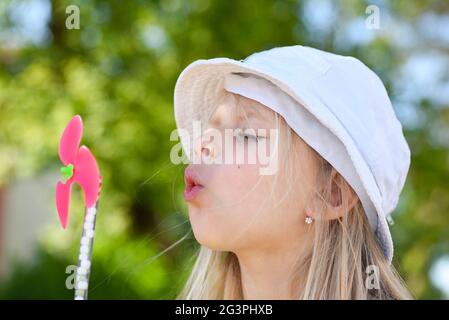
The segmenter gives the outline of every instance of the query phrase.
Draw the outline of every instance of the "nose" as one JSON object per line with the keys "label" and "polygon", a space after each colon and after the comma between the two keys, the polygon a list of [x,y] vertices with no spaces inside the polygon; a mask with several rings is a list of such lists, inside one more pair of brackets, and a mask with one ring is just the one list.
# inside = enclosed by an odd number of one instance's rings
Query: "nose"
{"label": "nose", "polygon": [[200,158],[200,160],[207,161],[205,162],[212,161],[216,158],[217,154],[217,147],[215,142],[211,135],[207,130],[202,136],[196,139],[195,144],[195,152],[196,156]]}

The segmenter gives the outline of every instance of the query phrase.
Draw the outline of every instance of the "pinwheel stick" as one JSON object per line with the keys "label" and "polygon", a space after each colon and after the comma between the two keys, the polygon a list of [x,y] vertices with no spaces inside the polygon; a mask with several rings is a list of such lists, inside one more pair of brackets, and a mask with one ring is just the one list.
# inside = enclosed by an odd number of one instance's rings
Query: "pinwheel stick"
{"label": "pinwheel stick", "polygon": [[95,230],[96,215],[99,201],[98,199],[94,206],[89,208],[86,207],[84,216],[82,237],[81,237],[77,271],[75,281],[75,300],[87,300],[88,294],[89,279],[91,267],[93,243],[94,240]]}

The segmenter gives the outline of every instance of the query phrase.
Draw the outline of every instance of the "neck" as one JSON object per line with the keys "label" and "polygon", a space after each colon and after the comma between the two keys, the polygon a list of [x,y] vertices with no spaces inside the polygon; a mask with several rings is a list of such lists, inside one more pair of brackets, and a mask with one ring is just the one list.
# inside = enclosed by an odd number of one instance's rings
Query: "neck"
{"label": "neck", "polygon": [[272,300],[281,299],[296,299],[297,297],[293,283],[295,272],[295,267],[298,262],[298,258],[305,252],[305,248],[301,245],[297,245],[283,250],[248,250],[235,252],[239,262],[243,294],[243,298],[249,300],[268,299]]}

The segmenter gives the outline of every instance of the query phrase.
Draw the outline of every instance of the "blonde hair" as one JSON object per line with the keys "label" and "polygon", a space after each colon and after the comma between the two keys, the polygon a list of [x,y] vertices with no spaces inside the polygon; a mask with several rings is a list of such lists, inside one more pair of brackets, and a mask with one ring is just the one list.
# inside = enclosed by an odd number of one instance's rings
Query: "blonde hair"
{"label": "blonde hair", "polygon": [[[316,219],[313,226],[313,241],[306,256],[298,257],[298,261],[290,282],[293,294],[298,299],[408,299],[412,298],[398,272],[386,259],[370,226],[360,200],[340,218],[334,220]],[[177,299],[243,299],[239,261],[235,253],[213,250],[201,245],[191,273]],[[337,191],[342,203],[347,205],[350,197],[357,197],[350,185],[332,166],[309,146],[305,144],[309,154],[317,160],[321,170],[317,178],[322,188],[315,192],[323,200],[321,208],[316,208],[321,215],[330,200],[333,192]],[[277,127],[281,129],[278,139],[284,138],[289,156],[284,167],[292,170],[296,152],[292,152],[292,145],[301,140],[281,117],[276,116]],[[373,265],[376,271],[374,288],[369,288],[367,273]],[[228,99],[233,95],[237,104],[241,96],[225,93],[222,99]]]}

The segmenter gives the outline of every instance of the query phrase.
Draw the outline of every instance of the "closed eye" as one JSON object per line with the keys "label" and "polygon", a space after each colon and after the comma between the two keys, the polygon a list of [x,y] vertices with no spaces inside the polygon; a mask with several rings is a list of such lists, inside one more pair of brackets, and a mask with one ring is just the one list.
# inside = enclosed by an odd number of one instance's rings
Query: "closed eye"
{"label": "closed eye", "polygon": [[263,138],[265,138],[265,137],[257,135],[254,129],[244,129],[238,128],[237,131],[237,136],[243,139],[247,140],[251,140],[258,141]]}

